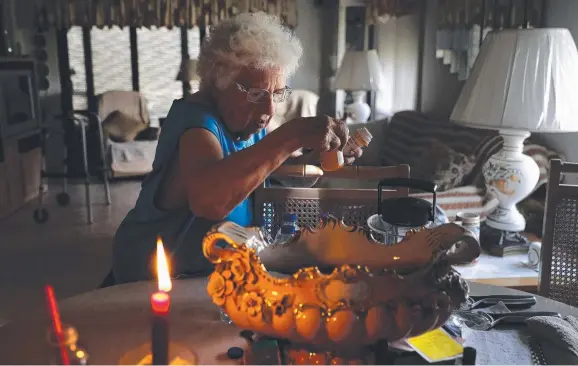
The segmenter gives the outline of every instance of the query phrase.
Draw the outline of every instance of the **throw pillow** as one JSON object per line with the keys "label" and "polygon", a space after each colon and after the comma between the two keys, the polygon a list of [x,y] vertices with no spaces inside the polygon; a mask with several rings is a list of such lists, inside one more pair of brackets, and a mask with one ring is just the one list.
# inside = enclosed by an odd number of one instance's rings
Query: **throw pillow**
{"label": "throw pillow", "polygon": [[411,173],[412,177],[423,180],[434,181],[438,187],[438,191],[445,191],[460,186],[465,179],[474,167],[476,162],[475,157],[458,152],[454,150],[437,139],[433,139],[427,147],[423,151],[421,155],[411,167]]}
{"label": "throw pillow", "polygon": [[103,121],[102,126],[104,134],[112,140],[116,142],[126,142],[133,141],[139,133],[148,127],[143,122],[120,111],[114,111]]}
{"label": "throw pillow", "polygon": [[138,133],[134,140],[139,141],[154,141],[158,140],[160,129],[155,127],[148,127]]}

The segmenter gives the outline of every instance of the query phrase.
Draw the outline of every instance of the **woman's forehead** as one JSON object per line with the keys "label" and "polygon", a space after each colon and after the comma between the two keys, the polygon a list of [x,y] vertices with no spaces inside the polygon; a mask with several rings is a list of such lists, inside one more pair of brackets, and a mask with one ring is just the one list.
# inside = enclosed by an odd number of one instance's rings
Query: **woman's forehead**
{"label": "woman's forehead", "polygon": [[248,68],[243,68],[238,76],[237,81],[246,87],[259,88],[269,90],[277,90],[285,87],[286,83],[284,75],[280,70],[272,69],[261,69],[263,70]]}

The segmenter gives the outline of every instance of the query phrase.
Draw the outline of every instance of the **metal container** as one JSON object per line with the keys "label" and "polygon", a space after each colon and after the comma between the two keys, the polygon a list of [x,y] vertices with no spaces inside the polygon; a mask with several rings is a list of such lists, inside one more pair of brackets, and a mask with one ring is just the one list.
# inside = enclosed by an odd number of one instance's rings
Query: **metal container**
{"label": "metal container", "polygon": [[[368,226],[378,234],[375,238],[385,244],[395,244],[402,240],[409,231],[425,228],[436,227],[436,196],[437,186],[434,182],[421,180],[410,178],[394,178],[390,179],[381,180],[378,185],[378,214],[371,216],[368,220]],[[412,197],[399,197],[382,200],[382,190],[387,187],[402,187],[415,189],[433,194],[433,202],[431,203],[423,199]]]}

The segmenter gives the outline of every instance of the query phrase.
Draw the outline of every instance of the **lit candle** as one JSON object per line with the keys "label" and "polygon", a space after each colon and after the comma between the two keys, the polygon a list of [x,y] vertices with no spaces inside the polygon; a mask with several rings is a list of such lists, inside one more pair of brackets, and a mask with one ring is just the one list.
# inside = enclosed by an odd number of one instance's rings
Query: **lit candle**
{"label": "lit candle", "polygon": [[171,300],[169,293],[172,287],[166,255],[163,246],[162,240],[158,237],[157,242],[157,254],[156,259],[158,283],[158,291],[151,295],[152,319],[152,339],[151,343],[152,353],[152,365],[168,365],[169,341],[169,313]]}

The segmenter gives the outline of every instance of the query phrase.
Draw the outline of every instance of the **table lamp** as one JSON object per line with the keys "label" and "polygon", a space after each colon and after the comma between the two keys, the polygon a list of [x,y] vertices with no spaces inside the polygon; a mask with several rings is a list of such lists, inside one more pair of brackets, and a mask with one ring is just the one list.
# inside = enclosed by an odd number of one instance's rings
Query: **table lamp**
{"label": "table lamp", "polygon": [[500,256],[528,251],[529,242],[520,234],[525,228],[525,219],[516,208],[516,204],[529,195],[536,187],[540,174],[538,166],[534,160],[523,153],[523,144],[532,132],[547,133],[578,132],[578,94],[575,89],[578,78],[578,50],[568,29],[543,28],[506,30],[490,33],[482,45],[471,74],[464,86],[451,116],[453,122],[476,128],[498,130],[504,142],[502,149],[485,163],[482,170],[487,189],[497,197],[499,204],[496,210],[489,215],[481,231],[480,243],[492,254]]}
{"label": "table lamp", "polygon": [[338,70],[334,85],[335,89],[339,89],[352,92],[353,102],[346,106],[345,110],[355,122],[360,123],[365,122],[369,119],[371,112],[370,106],[364,101],[365,91],[376,91],[380,89],[383,81],[383,75],[376,50],[366,50],[364,51],[347,51]]}

